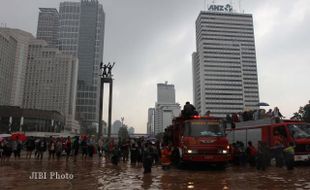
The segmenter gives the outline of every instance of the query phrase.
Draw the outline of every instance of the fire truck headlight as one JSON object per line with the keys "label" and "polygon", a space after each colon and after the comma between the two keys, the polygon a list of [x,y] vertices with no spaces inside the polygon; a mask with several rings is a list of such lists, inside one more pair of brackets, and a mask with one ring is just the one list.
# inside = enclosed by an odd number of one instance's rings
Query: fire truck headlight
{"label": "fire truck headlight", "polygon": [[188,149],[187,152],[189,154],[194,154],[199,152],[196,150]]}
{"label": "fire truck headlight", "polygon": [[217,151],[221,154],[228,154],[228,150],[224,150],[226,149],[222,150]]}

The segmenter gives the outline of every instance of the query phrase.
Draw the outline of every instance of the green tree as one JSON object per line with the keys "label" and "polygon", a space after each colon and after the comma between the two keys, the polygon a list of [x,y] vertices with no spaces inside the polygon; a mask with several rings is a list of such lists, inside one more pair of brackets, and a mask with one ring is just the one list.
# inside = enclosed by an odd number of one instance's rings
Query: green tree
{"label": "green tree", "polygon": [[291,119],[302,120],[303,108],[304,107],[300,107],[298,111],[298,112],[293,113],[293,117],[291,117]]}
{"label": "green tree", "polygon": [[307,122],[310,122],[310,100],[309,103],[303,107],[302,119]]}
{"label": "green tree", "polygon": [[299,108],[298,112],[296,112],[294,113],[292,118],[290,119],[293,119],[302,120],[306,122],[310,122],[310,100],[308,104],[304,106]]}

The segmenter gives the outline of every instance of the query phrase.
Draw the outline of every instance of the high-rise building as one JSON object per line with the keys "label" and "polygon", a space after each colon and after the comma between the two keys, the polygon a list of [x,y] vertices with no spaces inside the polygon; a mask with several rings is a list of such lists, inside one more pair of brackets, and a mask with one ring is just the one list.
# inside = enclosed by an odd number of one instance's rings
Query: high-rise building
{"label": "high-rise building", "polygon": [[196,52],[192,54],[193,66],[193,73],[194,103],[200,114],[204,114],[208,111],[211,111],[211,115],[223,117],[227,114],[236,113],[248,109],[257,109],[259,100],[258,83],[254,36],[253,21],[252,15],[235,12],[230,5],[223,6],[211,5],[207,11],[201,11],[196,21]]}
{"label": "high-rise building", "polygon": [[66,124],[65,129],[71,132],[79,133],[79,126],[78,122],[74,120],[75,110],[77,80],[78,64],[78,60],[74,56],[63,53],[57,49],[49,47],[47,43],[43,40],[34,39],[30,44],[26,71],[24,96],[23,107],[28,108],[57,111],[66,117]]}
{"label": "high-rise building", "polygon": [[180,106],[175,100],[175,90],[174,85],[166,83],[161,83],[157,84],[157,101],[155,105],[155,109],[153,108],[149,108],[148,117],[148,134],[155,135],[159,133],[164,132],[164,129],[170,125],[171,125],[172,121],[173,118],[179,115],[181,111]]}
{"label": "high-rise building", "polygon": [[78,118],[82,121],[82,125],[85,127],[94,125],[94,122],[98,124],[99,118],[99,74],[99,65],[103,58],[104,25],[105,16],[102,5],[96,0],[83,0],[80,2],[66,2],[60,3],[59,13],[60,15],[59,44],[59,49],[67,53],[78,57],[79,61],[78,79],[77,100],[76,105]]}
{"label": "high-rise building", "polygon": [[59,49],[65,53],[70,54],[76,57],[78,57],[78,49],[79,33],[80,17],[80,13],[81,3],[79,2],[62,2],[60,3],[59,12],[59,30],[58,45]]}
{"label": "high-rise building", "polygon": [[158,83],[157,86],[157,103],[160,104],[171,103],[175,103],[175,92],[174,85],[170,84],[169,85],[166,81],[165,83]]}
{"label": "high-rise building", "polygon": [[148,115],[147,130],[147,134],[149,135],[153,135],[155,134],[154,127],[154,123],[155,125],[154,120],[155,112],[155,108],[149,108],[148,111]]}
{"label": "high-rise building", "polygon": [[107,135],[108,133],[107,121],[106,123],[103,119],[101,122],[102,131],[103,135]]}
{"label": "high-rise building", "polygon": [[12,37],[6,33],[0,30],[0,105],[10,105],[12,83],[14,66],[15,62],[15,55],[17,43],[17,41]]}
{"label": "high-rise building", "polygon": [[133,127],[129,127],[128,130],[128,134],[130,135],[135,133],[135,129]]}
{"label": "high-rise building", "polygon": [[56,47],[58,46],[58,42],[59,22],[59,14],[56,8],[41,8],[38,10],[40,10],[39,14],[37,30],[37,39],[41,39],[46,41],[50,47]]}
{"label": "high-rise building", "polygon": [[[26,68],[27,62],[28,48],[30,41],[34,39],[33,35],[29,33],[22,30],[9,28],[0,28],[1,35],[7,36],[8,42],[7,40],[0,44],[4,49],[0,50],[5,52],[1,55],[0,54],[1,64],[4,64],[0,72],[6,72],[6,74],[0,74],[3,78],[2,82],[4,82],[5,87],[0,87],[1,90],[10,91],[8,95],[10,99],[4,101],[5,105],[18,106],[22,106],[24,90],[24,85]],[[11,57],[4,58],[5,55]],[[5,96],[1,96],[3,101]],[[11,68],[7,70],[8,66]],[[3,41],[6,38],[2,38]],[[10,78],[8,75],[10,72]],[[6,52],[5,50],[10,50]],[[11,65],[11,61],[13,61]]]}
{"label": "high-rise building", "polygon": [[121,121],[119,120],[115,120],[112,126],[111,133],[112,134],[118,134],[118,133],[120,129],[123,125]]}

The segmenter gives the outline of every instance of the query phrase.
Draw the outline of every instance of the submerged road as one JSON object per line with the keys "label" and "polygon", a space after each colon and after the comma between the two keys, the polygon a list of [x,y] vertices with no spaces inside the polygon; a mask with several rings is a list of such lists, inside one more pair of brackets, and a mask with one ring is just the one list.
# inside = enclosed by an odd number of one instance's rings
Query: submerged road
{"label": "submerged road", "polygon": [[[153,167],[151,174],[143,174],[143,170],[142,166],[132,166],[126,163],[120,163],[117,167],[108,162],[100,161],[96,158],[92,160],[79,160],[74,163],[71,159],[67,164],[65,160],[57,161],[55,160],[51,161],[45,160],[41,161],[37,160],[12,160],[8,162],[0,164],[0,190],[9,189],[41,189],[46,190],[51,189],[55,190],[66,189],[85,189],[89,190],[94,189],[171,189],[208,189],[212,190],[221,189],[295,189],[310,189],[310,166],[298,166],[292,171],[288,171],[284,168],[279,168],[271,167],[264,171],[258,171],[254,168],[248,167],[236,167],[238,166],[229,167],[225,170],[217,170],[210,168],[199,168],[188,170],[181,170],[173,168],[167,171],[163,171],[160,166]],[[32,172],[46,172],[46,179],[30,179]],[[68,179],[55,179],[57,178],[65,177]]]}

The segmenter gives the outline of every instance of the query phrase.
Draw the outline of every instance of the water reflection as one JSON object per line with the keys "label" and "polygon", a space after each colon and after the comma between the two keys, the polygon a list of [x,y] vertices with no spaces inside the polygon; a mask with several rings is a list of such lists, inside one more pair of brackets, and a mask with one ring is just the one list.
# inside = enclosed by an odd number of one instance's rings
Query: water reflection
{"label": "water reflection", "polygon": [[[225,190],[232,189],[310,189],[310,175],[309,166],[302,166],[296,167],[294,171],[288,171],[284,169],[271,167],[265,172],[248,167],[228,167],[225,171],[219,170],[200,169],[198,170],[179,170],[173,168],[167,171],[163,171],[160,167],[154,167],[151,174],[143,174],[143,170],[142,166],[135,166],[128,164],[120,163],[119,167],[115,165],[95,159],[91,160],[71,162],[59,161],[49,161],[45,160],[41,161],[33,160],[29,161],[23,160],[6,163],[0,165],[0,189],[42,189],[46,190],[51,189],[129,189],[217,189]],[[51,171],[61,173],[72,173],[75,179],[69,180],[29,180],[29,175],[35,171]]]}
{"label": "water reflection", "polygon": [[195,186],[194,187],[194,182],[188,182],[187,185],[188,190],[189,189],[193,189]]}
{"label": "water reflection", "polygon": [[151,187],[152,183],[152,178],[151,174],[146,174],[144,175],[143,175],[142,179],[142,183],[141,187],[144,189],[149,189]]}

